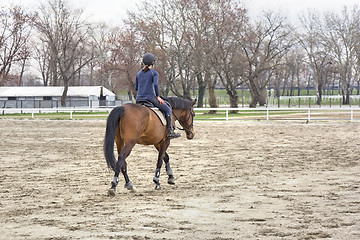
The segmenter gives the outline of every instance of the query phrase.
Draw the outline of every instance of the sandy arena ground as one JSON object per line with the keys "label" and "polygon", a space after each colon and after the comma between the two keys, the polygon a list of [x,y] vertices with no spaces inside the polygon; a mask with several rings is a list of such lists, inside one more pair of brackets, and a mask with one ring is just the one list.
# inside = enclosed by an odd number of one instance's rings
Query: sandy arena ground
{"label": "sandy arena ground", "polygon": [[12,120],[0,119],[0,201],[0,239],[51,239],[55,240],[76,239],[217,239],[360,239],[360,122],[295,122],[283,121],[269,122],[263,121],[195,122],[196,138],[190,141],[184,137],[173,140],[168,152],[177,185],[168,185],[164,166],[161,177],[163,190],[157,191],[152,181],[155,169],[157,153],[154,147],[137,145],[128,159],[130,177],[136,189],[135,193],[128,191],[122,187],[124,182],[120,182],[117,195],[110,198],[107,193],[113,174],[107,167],[102,152],[102,144],[105,127],[105,120],[64,121],[56,120]]}

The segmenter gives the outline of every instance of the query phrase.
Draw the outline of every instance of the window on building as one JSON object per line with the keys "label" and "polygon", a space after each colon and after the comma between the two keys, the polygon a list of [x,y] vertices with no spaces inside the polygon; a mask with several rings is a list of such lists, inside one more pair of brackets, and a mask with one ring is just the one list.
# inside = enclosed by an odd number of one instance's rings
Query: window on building
{"label": "window on building", "polygon": [[43,100],[52,100],[52,97],[50,96],[45,96],[44,95]]}
{"label": "window on building", "polygon": [[8,100],[17,100],[17,97],[8,97]]}

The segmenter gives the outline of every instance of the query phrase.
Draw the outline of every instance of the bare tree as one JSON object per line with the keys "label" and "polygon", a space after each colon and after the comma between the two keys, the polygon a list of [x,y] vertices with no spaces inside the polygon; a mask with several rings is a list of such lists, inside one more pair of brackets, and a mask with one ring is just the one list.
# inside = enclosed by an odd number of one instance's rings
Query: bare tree
{"label": "bare tree", "polygon": [[243,83],[243,79],[241,77],[243,68],[241,63],[244,59],[241,50],[238,45],[239,36],[243,35],[243,31],[245,30],[245,25],[248,24],[248,18],[245,10],[242,5],[238,5],[236,2],[229,0],[222,0],[224,1],[219,1],[214,5],[212,22],[213,34],[212,38],[214,42],[214,50],[212,54],[213,62],[215,66],[215,71],[226,91],[230,100],[230,106],[234,108],[238,108],[238,99],[237,88]]}
{"label": "bare tree", "polygon": [[[214,37],[214,33],[217,15],[221,11],[217,8],[221,7],[224,11],[224,6],[231,1],[225,0],[218,1],[214,0],[194,0],[186,2],[189,5],[186,16],[189,21],[188,25],[189,25],[187,33],[188,37],[188,44],[190,45],[192,52],[190,59],[193,76],[196,80],[198,91],[198,107],[203,107],[204,102],[203,101],[206,90],[208,86],[209,94],[209,102],[211,107],[216,107],[216,101],[215,92],[214,92],[218,77],[214,70],[214,55],[216,43]],[[230,36],[230,33],[226,34]],[[225,34],[223,37],[227,37]]]}
{"label": "bare tree", "polygon": [[25,45],[20,49],[19,54],[19,62],[18,62],[20,66],[21,70],[20,71],[19,80],[19,84],[17,85],[22,86],[23,84],[23,77],[25,70],[26,65],[32,54],[31,49],[28,45]]}
{"label": "bare tree", "polygon": [[[30,36],[31,30],[31,25],[32,15],[25,13],[23,9],[19,7],[14,7],[7,10],[1,9],[0,12],[0,86],[5,84],[8,75],[10,71],[12,66],[16,63],[22,61],[21,65],[25,66],[26,61],[29,57],[27,43]],[[25,71],[23,69],[21,72]]]}
{"label": "bare tree", "polygon": [[326,51],[331,55],[332,63],[336,68],[340,78],[341,84],[341,92],[343,96],[343,104],[350,104],[351,84],[354,76],[357,54],[356,56],[356,51],[358,43],[358,39],[360,22],[360,8],[355,4],[351,10],[346,7],[343,8],[342,14],[331,13],[329,12],[325,14],[324,20],[325,24],[322,33],[322,37],[327,47]]}
{"label": "bare tree", "polygon": [[64,86],[64,91],[61,100],[61,105],[66,106],[67,93],[70,81],[74,78],[75,74],[91,60],[91,56],[85,59],[79,60],[85,55],[84,50],[86,45],[85,42],[88,38],[89,27],[81,18],[82,10],[72,10],[65,0],[49,0],[46,5],[42,5],[40,8],[38,17],[35,21],[36,26],[41,36],[41,40],[46,43],[50,54],[54,64],[53,68],[60,78]]}
{"label": "bare tree", "polygon": [[287,95],[290,96],[294,96],[295,94],[295,84],[298,88],[298,95],[300,95],[301,83],[300,84],[301,79],[301,75],[304,61],[305,58],[303,49],[297,44],[292,47],[289,52],[285,55],[284,60],[286,66],[286,70],[288,71],[289,80],[290,82],[287,91]]}
{"label": "bare tree", "polygon": [[317,94],[317,102],[320,106],[322,99],[322,94],[324,85],[327,79],[327,72],[329,69],[329,65],[333,63],[328,48],[327,43],[321,34],[322,30],[323,24],[320,18],[320,14],[317,12],[308,11],[308,15],[304,15],[299,18],[302,26],[303,31],[299,35],[298,39],[300,44],[304,50],[306,54],[306,61],[305,61],[311,70],[315,85]]}
{"label": "bare tree", "polygon": [[51,60],[49,52],[49,50],[45,44],[44,42],[40,41],[38,42],[40,43],[34,44],[34,53],[33,57],[34,59],[37,63],[37,68],[36,68],[40,73],[43,85],[46,86],[50,85],[51,73]]}
{"label": "bare tree", "polygon": [[91,40],[88,42],[89,48],[88,53],[90,57],[90,60],[86,66],[87,70],[87,83],[91,86],[97,85],[101,85],[106,87],[114,91],[110,86],[112,86],[111,82],[111,78],[112,74],[109,74],[106,67],[107,63],[111,57],[110,55],[111,49],[109,38],[113,33],[112,29],[108,27],[105,23],[99,23],[92,26],[90,31],[89,36]]}
{"label": "bare tree", "polygon": [[112,89],[120,89],[121,87],[127,89],[130,94],[131,92],[133,96],[136,96],[135,85],[135,76],[139,70],[140,64],[141,48],[138,47],[138,40],[136,39],[136,35],[134,31],[130,29],[122,30],[118,29],[117,31],[112,33],[109,38],[110,47],[111,53],[111,58],[107,62],[108,70],[113,73],[117,73],[118,79]]}
{"label": "bare tree", "polygon": [[357,41],[358,43],[356,48],[357,64],[355,64],[355,75],[354,79],[355,77],[357,84],[357,95],[360,95],[360,30],[359,33],[357,37],[358,41]]}
{"label": "bare tree", "polygon": [[[194,7],[198,6],[199,1],[160,0],[156,2],[144,2],[139,11],[148,13],[145,15],[141,15],[134,13],[130,13],[130,17],[127,23],[137,32],[139,40],[139,47],[142,47],[143,52],[154,52],[158,57],[156,63],[157,70],[162,71],[166,78],[166,84],[160,85],[160,92],[167,94],[170,89],[174,95],[191,99],[191,90],[195,87],[196,78],[203,86],[202,79],[203,68],[201,59],[203,55],[200,51],[201,40],[200,37],[205,29],[198,17],[198,13],[193,12]],[[152,9],[151,13],[146,9]]]}
{"label": "bare tree", "polygon": [[357,61],[355,65],[355,76],[357,84],[357,95],[360,95],[360,24],[358,27],[358,31],[356,33],[354,37],[355,38],[356,46],[355,45],[356,51],[356,61]]}
{"label": "bare tree", "polygon": [[265,74],[268,70],[274,70],[280,63],[285,54],[287,53],[294,43],[292,35],[292,29],[286,21],[286,18],[273,12],[264,13],[264,19],[260,21],[255,22],[255,24],[249,24],[248,28],[243,32],[243,36],[239,39],[238,43],[245,55],[244,70],[244,75],[243,75],[250,90],[252,101],[249,107],[256,107],[257,103],[263,106],[266,102],[266,87],[270,80]]}
{"label": "bare tree", "polygon": [[175,95],[191,99],[191,89],[193,86],[193,73],[191,69],[193,57],[193,51],[189,42],[194,40],[189,33],[191,28],[190,25],[190,20],[188,16],[188,12],[191,8],[191,4],[185,1],[173,0],[168,1],[166,0],[161,0],[161,9],[159,9],[157,18],[158,24],[158,30],[162,30],[163,34],[160,34],[161,38],[157,40],[159,47],[166,53],[168,62],[166,65],[168,66],[167,73],[167,77],[171,90]]}

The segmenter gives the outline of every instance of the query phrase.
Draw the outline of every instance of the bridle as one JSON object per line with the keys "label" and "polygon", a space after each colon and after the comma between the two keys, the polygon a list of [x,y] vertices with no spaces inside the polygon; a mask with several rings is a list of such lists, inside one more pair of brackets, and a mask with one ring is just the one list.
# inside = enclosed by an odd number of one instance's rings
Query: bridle
{"label": "bridle", "polygon": [[[187,122],[189,121],[192,116],[192,121],[190,125],[187,127],[182,126],[184,127],[182,128],[177,127],[178,130],[187,131],[191,133],[192,134],[194,134],[192,130],[189,129],[193,127],[194,117],[195,114],[193,114],[193,106],[192,108],[191,106],[189,115],[186,121]],[[176,120],[180,123],[179,118],[173,113],[174,116]]]}

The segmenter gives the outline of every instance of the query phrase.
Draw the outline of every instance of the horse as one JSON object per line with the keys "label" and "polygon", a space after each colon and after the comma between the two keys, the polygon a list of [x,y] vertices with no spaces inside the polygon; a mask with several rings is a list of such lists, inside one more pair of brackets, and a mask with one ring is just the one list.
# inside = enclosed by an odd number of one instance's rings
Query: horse
{"label": "horse", "polygon": [[[152,110],[145,106],[138,104],[129,103],[116,107],[109,113],[107,120],[103,147],[104,155],[106,160],[107,166],[115,172],[114,176],[111,182],[111,187],[108,191],[109,196],[115,196],[117,186],[119,182],[119,173],[121,171],[125,179],[125,188],[129,190],[133,191],[134,187],[127,174],[127,164],[126,159],[130,154],[133,148],[136,144],[149,145],[154,145],[158,152],[158,156],[155,174],[153,181],[156,184],[155,189],[161,189],[159,178],[160,174],[160,170],[164,160],[166,165],[166,171],[168,175],[168,184],[175,184],[173,173],[170,166],[169,157],[166,151],[170,144],[170,139],[167,138],[167,133],[166,126],[164,126],[157,115]],[[182,127],[186,134],[187,139],[193,139],[195,135],[193,124],[195,114],[193,107],[197,100],[189,100],[177,97],[169,97],[164,99],[169,102],[172,108],[173,120],[173,127],[176,119]],[[116,144],[118,156],[117,161],[114,154],[114,140]]]}

